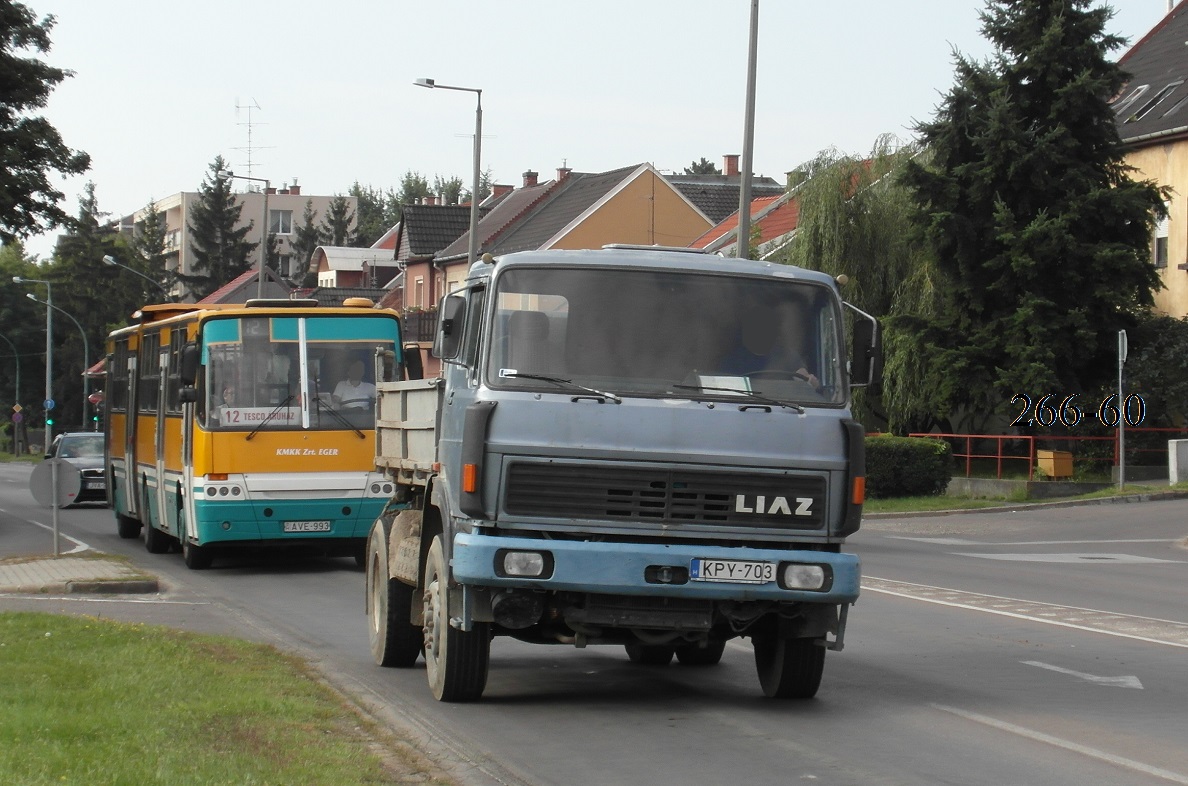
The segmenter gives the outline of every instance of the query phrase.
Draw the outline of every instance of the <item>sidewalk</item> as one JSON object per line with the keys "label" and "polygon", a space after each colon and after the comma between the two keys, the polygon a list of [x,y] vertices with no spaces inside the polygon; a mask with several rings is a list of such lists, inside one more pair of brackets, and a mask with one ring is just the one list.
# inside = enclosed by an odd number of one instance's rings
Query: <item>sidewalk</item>
{"label": "sidewalk", "polygon": [[35,594],[64,594],[85,593],[108,594],[154,594],[160,590],[158,579],[142,572],[119,560],[89,557],[68,557],[43,557],[0,562],[0,593]]}

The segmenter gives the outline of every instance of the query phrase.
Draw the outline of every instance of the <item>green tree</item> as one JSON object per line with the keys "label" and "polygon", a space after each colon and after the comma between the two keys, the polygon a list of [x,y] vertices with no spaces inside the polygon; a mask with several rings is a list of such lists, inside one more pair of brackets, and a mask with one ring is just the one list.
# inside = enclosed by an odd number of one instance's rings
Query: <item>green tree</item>
{"label": "green tree", "polygon": [[690,166],[684,168],[684,175],[718,175],[722,174],[721,170],[714,164],[704,157],[699,160],[692,162]]}
{"label": "green tree", "polygon": [[396,196],[398,204],[403,205],[415,204],[431,194],[431,190],[427,179],[419,173],[409,170],[402,177]]}
{"label": "green tree", "polygon": [[400,220],[398,207],[399,203],[393,191],[383,192],[370,186],[362,186],[356,181],[347,194],[356,198],[356,234],[354,246],[369,247]]}
{"label": "green tree", "polygon": [[245,240],[252,224],[238,227],[242,209],[231,190],[229,179],[220,178],[218,174],[227,170],[226,163],[221,156],[217,156],[209,167],[209,175],[199,188],[199,199],[192,207],[188,226],[193,260],[190,274],[178,274],[179,279],[184,282],[195,300],[201,299],[245,272],[251,267],[250,258],[259,244]]}
{"label": "green tree", "polygon": [[[0,244],[0,281],[5,282],[0,288],[0,395],[0,410],[7,415],[15,402],[28,405],[32,402],[41,401],[44,393],[41,382],[44,378],[44,310],[26,298],[26,293],[35,292],[34,288],[12,284],[13,276],[39,279],[43,277],[34,257],[27,254],[19,241]],[[18,364],[20,368],[20,390],[16,388]]]}
{"label": "green tree", "polygon": [[935,264],[927,246],[919,240],[912,219],[916,208],[911,194],[896,178],[908,161],[919,154],[918,148],[902,146],[893,136],[880,136],[869,156],[860,158],[828,149],[792,173],[800,213],[796,237],[777,260],[847,278],[843,293],[848,302],[881,319],[885,361],[882,385],[856,395],[855,413],[869,430],[888,428],[898,433],[930,429],[934,380],[929,377],[930,365],[915,351],[915,318],[934,313],[937,290]]}
{"label": "green tree", "polygon": [[310,277],[317,277],[310,269],[311,258],[314,252],[323,242],[323,234],[316,224],[317,213],[313,208],[312,200],[307,200],[305,205],[301,223],[296,227],[290,249],[293,256],[294,269],[300,272],[300,281],[303,286],[311,286]]}
{"label": "green tree", "polygon": [[[145,219],[136,226],[131,246],[135,254],[133,259],[121,264],[126,264],[151,279],[158,282],[168,291],[174,285],[174,275],[166,266],[167,229],[164,214],[156,212],[154,199],[150,199],[144,210]],[[162,297],[160,291],[150,286],[144,293],[149,300]]]}
{"label": "green tree", "polygon": [[65,175],[78,175],[90,169],[90,157],[65,145],[58,131],[45,118],[28,113],[44,108],[53,89],[73,72],[50,66],[31,54],[44,55],[51,49],[50,33],[56,21],[52,15],[37,21],[33,11],[23,4],[7,0],[0,0],[0,242],[10,242],[67,223],[70,217],[59,206],[64,194],[51,186],[50,175],[55,172]]}
{"label": "green tree", "polygon": [[355,239],[354,234],[351,230],[351,224],[355,217],[355,213],[351,209],[349,199],[342,195],[336,195],[328,206],[326,215],[320,228],[320,232],[330,246],[342,247],[355,245]]}
{"label": "green tree", "polygon": [[432,192],[441,198],[441,204],[451,205],[462,203],[462,198],[463,184],[460,177],[455,177],[444,179],[440,176],[435,176]]}
{"label": "green tree", "polygon": [[1122,88],[1126,76],[1107,56],[1124,42],[1102,31],[1112,12],[1108,7],[1089,8],[1093,0],[990,0],[981,15],[984,34],[996,49],[992,59],[978,64],[958,55],[956,84],[944,98],[934,119],[917,127],[930,154],[929,162],[909,162],[903,179],[919,201],[918,219],[945,280],[939,314],[919,320],[919,349],[935,369],[937,411],[967,414],[1005,412],[1013,394],[1071,393],[1096,390],[1110,378],[1116,330],[1135,326],[1137,316],[1150,307],[1159,280],[1149,258],[1148,244],[1154,218],[1163,212],[1163,193],[1152,183],[1131,180],[1108,100]]}

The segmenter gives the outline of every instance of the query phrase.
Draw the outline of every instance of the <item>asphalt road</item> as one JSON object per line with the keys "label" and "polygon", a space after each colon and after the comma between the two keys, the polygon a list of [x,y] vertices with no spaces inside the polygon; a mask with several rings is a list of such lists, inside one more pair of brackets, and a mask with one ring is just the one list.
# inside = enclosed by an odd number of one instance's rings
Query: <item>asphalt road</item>
{"label": "asphalt road", "polygon": [[[141,542],[118,539],[110,512],[102,508],[62,510],[63,550],[86,547],[129,556],[169,587],[159,602],[104,601],[102,613],[191,627],[217,627],[300,651],[391,723],[414,728],[431,755],[451,760],[458,780],[475,784],[767,784],[809,781],[820,784],[1027,784],[1035,786],[1188,784],[1188,500],[868,521],[850,544],[864,559],[863,596],[851,613],[845,651],[829,653],[821,691],[812,702],[772,702],[761,697],[749,645],[732,641],[719,667],[633,667],[620,648],[541,647],[497,638],[485,700],[473,705],[439,705],[429,696],[422,667],[393,671],[373,666],[367,645],[362,573],[351,560],[247,557],[198,572],[187,571],[177,554],[149,555]],[[22,482],[28,467],[0,464],[0,555],[46,553],[51,546],[48,511],[36,507]],[[33,605],[76,610],[82,601],[0,598],[0,610]]]}

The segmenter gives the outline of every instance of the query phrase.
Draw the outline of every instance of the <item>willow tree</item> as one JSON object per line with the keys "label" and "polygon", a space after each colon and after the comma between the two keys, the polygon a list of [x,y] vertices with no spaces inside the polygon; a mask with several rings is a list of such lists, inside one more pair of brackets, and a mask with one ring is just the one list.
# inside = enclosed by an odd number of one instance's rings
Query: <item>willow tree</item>
{"label": "willow tree", "polygon": [[800,211],[797,233],[780,261],[848,278],[842,293],[849,302],[880,319],[883,328],[884,368],[882,385],[856,398],[856,411],[868,428],[887,427],[899,432],[929,428],[934,422],[934,369],[919,349],[919,320],[934,313],[938,297],[934,262],[911,222],[916,208],[911,195],[897,180],[907,161],[919,156],[918,148],[901,146],[894,137],[881,136],[867,158],[825,151],[794,173],[792,181]]}

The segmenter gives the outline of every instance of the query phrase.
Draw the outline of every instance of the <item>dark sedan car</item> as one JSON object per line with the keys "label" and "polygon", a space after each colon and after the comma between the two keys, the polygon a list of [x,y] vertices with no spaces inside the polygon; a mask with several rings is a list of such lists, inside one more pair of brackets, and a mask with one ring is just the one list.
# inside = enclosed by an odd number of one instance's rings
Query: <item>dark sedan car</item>
{"label": "dark sedan car", "polygon": [[75,502],[98,501],[106,502],[106,480],[104,466],[104,434],[95,432],[68,432],[59,435],[54,439],[46,458],[56,456],[76,467],[81,474],[81,484]]}

